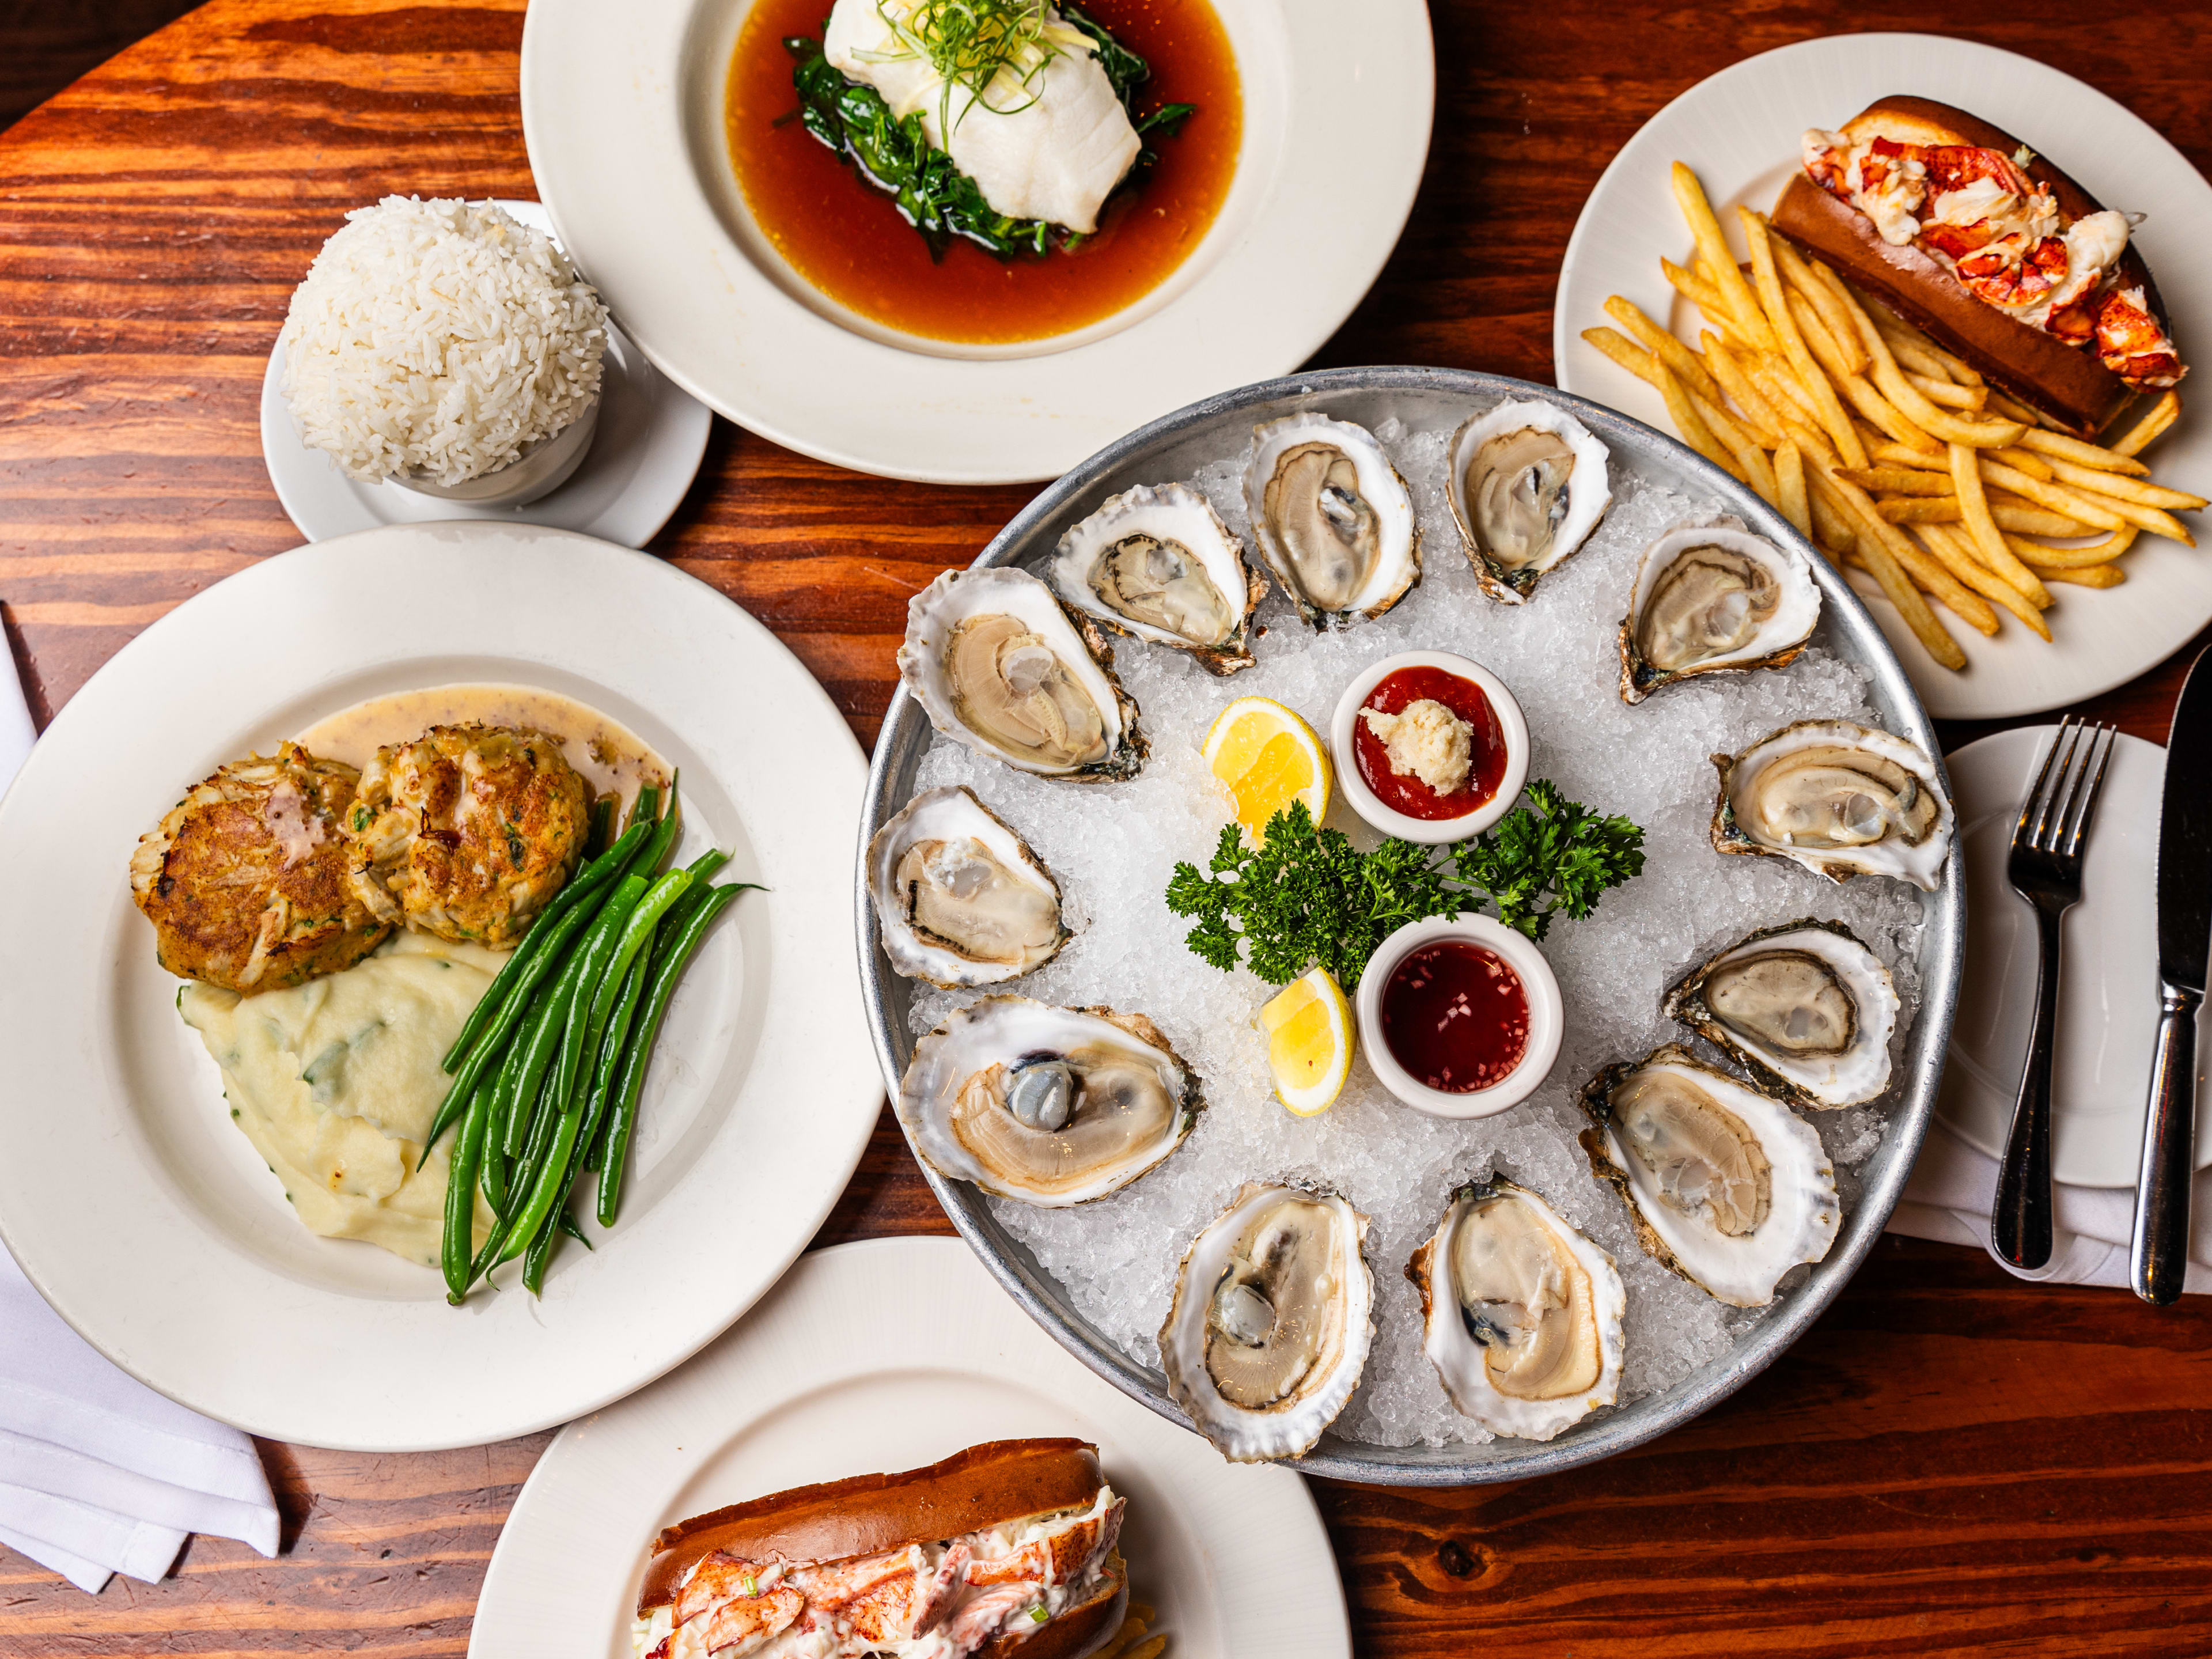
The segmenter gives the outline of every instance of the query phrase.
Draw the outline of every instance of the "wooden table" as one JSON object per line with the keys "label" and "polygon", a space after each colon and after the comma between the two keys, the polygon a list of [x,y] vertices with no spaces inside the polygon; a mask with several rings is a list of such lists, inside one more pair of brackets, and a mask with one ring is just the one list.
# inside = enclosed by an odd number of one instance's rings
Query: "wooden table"
{"label": "wooden table", "polygon": [[[2155,1312],[2120,1291],[2026,1287],[1974,1252],[1886,1237],[1838,1304],[1780,1363],[1699,1423],[1602,1465],[1543,1481],[1434,1493],[1316,1482],[1364,1655],[1875,1654],[2212,1653],[2212,1297]],[[389,191],[533,197],[516,106],[520,1],[217,0],[113,61],[0,137],[0,618],[43,722],[131,635],[207,584],[298,542],[264,476],[256,431],[261,371],[292,288],[343,210]],[[1658,9],[1612,0],[1565,6],[1439,5],[1437,137],[1414,216],[1376,288],[1317,362],[1433,362],[1550,379],[1551,291],[1574,215],[1606,161],[1668,98],[1734,60],[1826,27],[1820,8]],[[271,1563],[228,1540],[195,1539],[172,1578],[153,1588],[120,1579],[96,1601],[0,1550],[0,1652],[11,1656],[328,1651],[458,1656],[499,1525],[549,1436],[446,1455],[361,1456],[264,1445],[284,1513],[283,1553]],[[865,744],[888,703],[906,598],[945,566],[967,562],[1031,492],[895,484],[836,472],[717,422],[702,478],[654,548],[773,626],[830,689]],[[2212,4],[2089,8],[2055,16],[1972,0],[1936,22],[2061,65],[2130,104],[2203,165],[2212,159]],[[947,1228],[888,1116],[819,1243]],[[2159,741],[2191,649],[2089,709]],[[1930,9],[1878,0],[1863,27],[1929,27]]]}

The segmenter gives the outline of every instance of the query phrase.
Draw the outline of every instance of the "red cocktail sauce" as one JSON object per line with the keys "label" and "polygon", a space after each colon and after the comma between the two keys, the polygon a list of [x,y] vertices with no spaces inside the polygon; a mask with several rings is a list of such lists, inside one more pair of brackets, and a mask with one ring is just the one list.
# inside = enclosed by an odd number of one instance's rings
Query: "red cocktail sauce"
{"label": "red cocktail sauce", "polygon": [[1386,745],[1363,719],[1354,719],[1354,749],[1359,776],[1383,805],[1407,817],[1431,821],[1458,817],[1477,811],[1494,797],[1505,775],[1507,756],[1504,736],[1491,704],[1480,684],[1433,666],[1413,666],[1395,671],[1379,682],[1360,707],[1394,714],[1425,698],[1442,703],[1472,727],[1470,769],[1463,786],[1448,794],[1439,794],[1417,775],[1393,770]]}
{"label": "red cocktail sauce", "polygon": [[1381,994],[1379,1008],[1384,1041],[1392,1055],[1414,1079],[1443,1093],[1469,1093],[1498,1085],[1517,1066],[1527,1051],[1530,1026],[1528,1000],[1521,976],[1509,963],[1491,950],[1462,939],[1433,941],[1410,952],[1394,967]]}

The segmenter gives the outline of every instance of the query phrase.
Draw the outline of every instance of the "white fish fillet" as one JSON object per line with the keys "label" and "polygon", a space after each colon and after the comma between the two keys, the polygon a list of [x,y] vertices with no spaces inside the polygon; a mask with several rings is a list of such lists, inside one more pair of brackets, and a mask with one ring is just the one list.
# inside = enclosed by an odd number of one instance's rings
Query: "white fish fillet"
{"label": "white fish fillet", "polygon": [[[957,166],[975,181],[994,210],[1012,217],[1044,220],[1084,234],[1095,230],[1100,206],[1134,163],[1141,142],[1097,58],[1081,46],[1064,46],[1026,88],[995,88],[991,102],[1008,106],[1034,98],[1023,108],[1002,114],[989,106],[969,110],[975,95],[964,88],[954,87],[949,106],[952,130],[949,140],[942,130],[944,86],[926,58],[916,54],[871,62],[872,56],[903,51],[873,0],[836,0],[824,40],[829,62],[851,78],[875,88],[898,116],[918,112],[929,143],[949,152]],[[896,13],[903,0],[886,0]]]}

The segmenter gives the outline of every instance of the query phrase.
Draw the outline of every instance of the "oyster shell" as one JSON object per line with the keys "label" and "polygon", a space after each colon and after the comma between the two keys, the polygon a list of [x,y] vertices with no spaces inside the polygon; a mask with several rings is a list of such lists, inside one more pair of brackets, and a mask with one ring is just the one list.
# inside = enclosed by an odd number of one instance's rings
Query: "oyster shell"
{"label": "oyster shell", "polygon": [[1407,489],[1377,440],[1363,427],[1308,411],[1257,426],[1243,483],[1248,514],[1261,555],[1306,621],[1316,629],[1385,613],[1418,582],[1421,573],[1419,530]]}
{"label": "oyster shell", "polygon": [[899,1087],[895,1109],[912,1146],[939,1173],[1040,1207],[1064,1207],[1109,1194],[1150,1170],[1181,1145],[1203,1104],[1200,1084],[1147,1018],[1103,1008],[1065,1008],[1017,996],[996,994],[956,1012],[918,1043]]}
{"label": "oyster shell", "polygon": [[1224,676],[1253,665],[1248,638],[1250,614],[1266,589],[1266,582],[1246,567],[1240,545],[1206,498],[1180,483],[1137,488],[1114,496],[1062,535],[1047,575],[1063,604],[1112,629],[1146,641],[1187,651],[1212,672]]}
{"label": "oyster shell", "polygon": [[1721,785],[1710,832],[1714,848],[1723,854],[1756,854],[1787,858],[1840,883],[1862,872],[1888,876],[1933,891],[1951,846],[1954,813],[1933,763],[1917,745],[1884,731],[1844,720],[1800,721],[1770,734],[1734,757],[1715,755]]}
{"label": "oyster shell", "polygon": [[1672,526],[1644,552],[1619,636],[1621,697],[1632,705],[1667,684],[1705,673],[1786,666],[1799,655],[1817,626],[1820,612],[1820,592],[1804,555],[1750,533],[1734,520]]}
{"label": "oyster shell", "polygon": [[999,982],[1029,973],[1054,957],[1070,934],[1063,921],[1059,888],[1049,870],[1014,831],[966,787],[947,787],[925,791],[883,826],[869,843],[868,880],[884,951],[896,971],[950,989]]}
{"label": "oyster shell", "polygon": [[1823,1260],[1840,1230],[1840,1210],[1832,1166],[1814,1129],[1781,1103],[1730,1076],[1698,1063],[1680,1046],[1668,1044],[1640,1061],[1608,1066],[1585,1088],[1581,1101],[1595,1125],[1579,1137],[1596,1175],[1619,1190],[1636,1218],[1639,1242],[1647,1253],[1723,1303],[1744,1308],[1772,1302],[1778,1280],[1795,1265]]}
{"label": "oyster shell", "polygon": [[1662,1001],[1662,1014],[1690,1027],[1736,1059],[1764,1085],[1810,1108],[1836,1108],[1876,1099],[1887,1086],[1891,1072],[1889,1046],[1901,1005],[1888,969],[1878,957],[1842,924],[1808,918],[1754,932],[1709,959],[1669,988]]}
{"label": "oyster shell", "polygon": [[1622,1364],[1626,1291],[1611,1255],[1562,1219],[1540,1196],[1501,1176],[1462,1188],[1453,1194],[1435,1234],[1417,1249],[1405,1271],[1422,1297],[1426,1352],[1455,1408],[1497,1434],[1546,1442],[1617,1397]]}
{"label": "oyster shell", "polygon": [[1298,1456],[1311,1448],[1358,1384],[1372,1337],[1372,1283],[1360,1249],[1368,1220],[1340,1196],[1292,1187],[1255,1182],[1243,1187],[1226,1210],[1197,1235],[1185,1255],[1168,1318],[1159,1335],[1162,1364],[1170,1394],[1203,1434],[1231,1461],[1249,1462]]}
{"label": "oyster shell", "polygon": [[1448,453],[1447,497],[1478,580],[1491,598],[1512,605],[1525,601],[1542,575],[1577,550],[1597,526],[1610,502],[1609,459],[1606,447],[1571,415],[1545,401],[1525,399],[1507,401],[1463,422],[1454,435]]}
{"label": "oyster shell", "polygon": [[897,656],[903,684],[921,702],[938,732],[1026,771],[1086,781],[1127,778],[1140,769],[1147,748],[1138,727],[1138,709],[1113,674],[1110,648],[1090,622],[1070,618],[1044,582],[1020,569],[983,568],[945,572],[909,602],[908,632]]}

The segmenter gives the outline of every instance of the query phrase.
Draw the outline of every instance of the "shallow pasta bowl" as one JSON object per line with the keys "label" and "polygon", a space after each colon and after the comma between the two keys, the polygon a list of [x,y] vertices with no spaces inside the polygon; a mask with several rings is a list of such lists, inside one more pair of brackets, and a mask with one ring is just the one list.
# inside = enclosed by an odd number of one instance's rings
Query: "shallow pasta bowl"
{"label": "shallow pasta bowl", "polygon": [[[1841,1234],[1826,1258],[1729,1348],[1674,1384],[1543,1443],[1508,1440],[1432,1446],[1382,1446],[1328,1434],[1298,1467],[1323,1476],[1391,1485],[1456,1485],[1523,1478],[1584,1464],[1643,1443],[1699,1415],[1783,1353],[1832,1300],[1875,1243],[1908,1177],[1931,1112],[1957,994],[1965,923],[1963,878],[1954,858],[1936,891],[1920,897],[1919,1009],[1905,1043],[1881,1145],[1856,1170],[1861,1190]],[[1036,564],[1066,526],[1132,485],[1190,476],[1203,465],[1243,449],[1255,424],[1311,409],[1373,427],[1394,417],[1415,431],[1449,431],[1471,408],[1512,398],[1542,398],[1568,410],[1609,447],[1617,479],[1626,475],[1719,503],[1757,532],[1787,544],[1796,532],[1763,501],[1679,443],[1597,404],[1500,376],[1443,369],[1382,367],[1320,373],[1249,386],[1198,404],[1127,434],[1066,475],[1024,509],[978,558],[979,565]],[[1075,1307],[1073,1297],[998,1220],[975,1188],[927,1172],[945,1211],[1006,1289],[1066,1347],[1109,1381],[1165,1416],[1182,1421],[1158,1370],[1137,1364]],[[1866,673],[1866,693],[1884,726],[1939,756],[1934,732],[1894,654],[1858,599],[1824,562],[1815,566],[1825,603],[1819,643]],[[893,974],[877,945],[874,915],[864,879],[856,884],[856,924],[878,1060],[894,1089],[913,1050],[913,982]],[[921,707],[903,694],[895,700],[875,751],[860,844],[906,802],[933,733]],[[1289,651],[1303,631],[1292,624],[1269,636],[1268,648]],[[1456,546],[1427,549],[1428,560],[1460,559]],[[1395,1272],[1397,1263],[1376,1260],[1376,1273]],[[1609,654],[1610,638],[1591,642]]]}
{"label": "shallow pasta bowl", "polygon": [[1333,333],[1374,280],[1403,225],[1426,160],[1434,71],[1427,15],[1417,0],[1367,0],[1352,11],[1331,0],[1212,0],[1237,59],[1243,102],[1242,146],[1227,199],[1201,242],[1159,286],[1114,316],[1075,333],[1014,347],[970,348],[894,333],[847,312],[800,279],[756,222],[738,188],[725,143],[726,76],[751,0],[535,0],[526,23],[521,68],[522,114],[532,172],[562,242],[657,368],[695,397],[757,433],[821,459],[884,476],[942,483],[1000,483],[1051,477],[1127,430],[1204,394],[1293,368]]}

